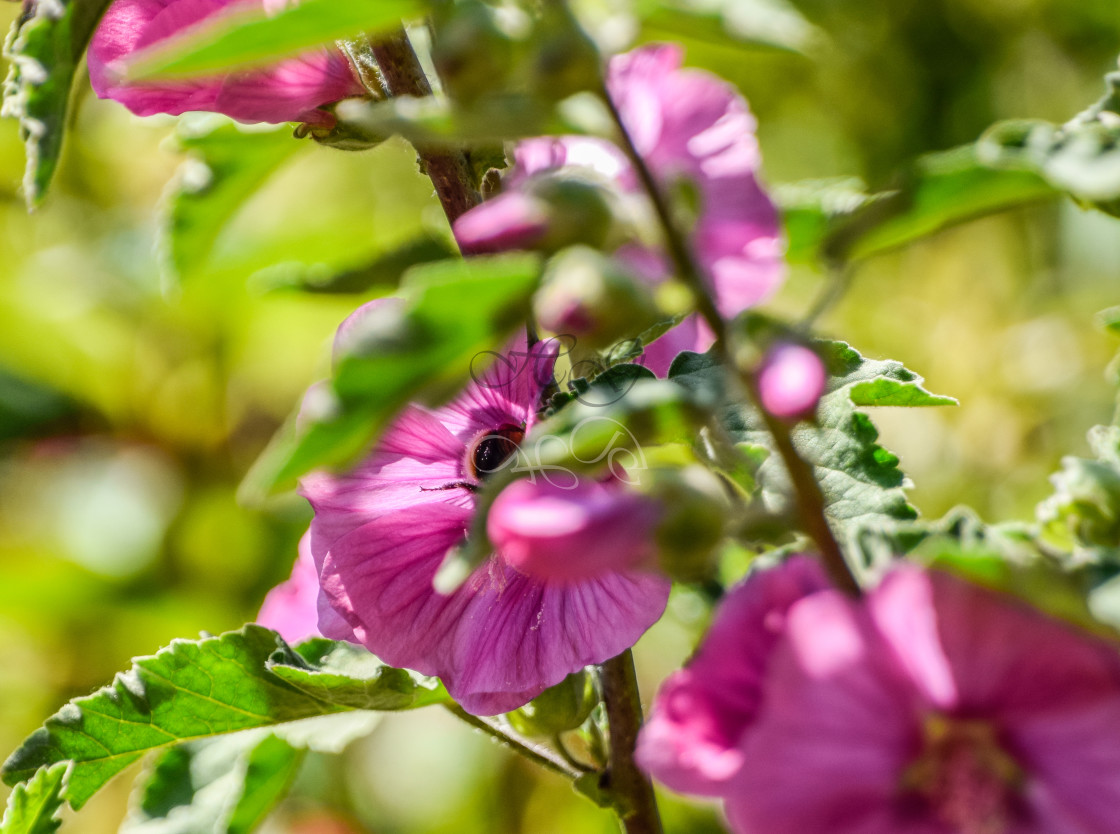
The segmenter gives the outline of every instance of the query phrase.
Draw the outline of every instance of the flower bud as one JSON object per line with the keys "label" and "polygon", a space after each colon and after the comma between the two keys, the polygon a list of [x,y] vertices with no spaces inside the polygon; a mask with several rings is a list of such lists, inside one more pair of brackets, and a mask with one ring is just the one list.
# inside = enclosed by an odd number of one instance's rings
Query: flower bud
{"label": "flower bud", "polygon": [[512,59],[513,46],[509,36],[498,27],[492,9],[478,0],[468,0],[453,4],[449,13],[435,15],[431,56],[445,92],[453,99],[469,103],[488,91],[499,89],[509,73]]}
{"label": "flower bud", "polygon": [[537,26],[536,47],[531,69],[532,91],[544,97],[557,100],[585,91],[601,89],[603,82],[600,56],[597,48],[564,4],[547,4]]}
{"label": "flower bud", "polygon": [[550,332],[574,336],[581,348],[597,349],[606,347],[624,338],[637,335],[664,317],[660,313],[650,290],[621,268],[616,261],[586,247],[573,247],[554,257],[546,270],[541,287],[534,298],[534,313],[539,324]]}
{"label": "flower bud", "polygon": [[758,372],[758,386],[763,408],[780,419],[795,421],[811,414],[815,409],[826,387],[827,375],[822,360],[816,352],[802,345],[791,343],[781,343],[773,346],[764,359]]}
{"label": "flower bud", "polygon": [[497,253],[514,249],[531,249],[547,234],[549,218],[548,205],[544,201],[516,191],[511,191],[497,195],[465,213],[454,222],[453,229],[454,235],[464,253],[473,254]]}
{"label": "flower bud", "polygon": [[518,733],[530,737],[551,737],[579,727],[587,719],[597,702],[597,695],[590,675],[584,669],[571,674],[558,684],[546,690],[531,702],[507,715],[511,725]]}
{"label": "flower bud", "polygon": [[513,568],[535,578],[560,582],[574,582],[636,567],[653,556],[653,534],[660,511],[656,501],[629,490],[619,481],[601,482],[582,477],[569,490],[545,480],[535,481],[519,480],[507,487],[494,502],[487,517],[487,534],[497,553]]}
{"label": "flower bud", "polygon": [[716,549],[723,537],[725,525],[730,509],[727,494],[717,477],[702,467],[696,465],[657,473],[651,493],[664,509],[656,531],[659,565],[664,573],[676,580],[687,582],[701,581],[711,576],[715,568]]}

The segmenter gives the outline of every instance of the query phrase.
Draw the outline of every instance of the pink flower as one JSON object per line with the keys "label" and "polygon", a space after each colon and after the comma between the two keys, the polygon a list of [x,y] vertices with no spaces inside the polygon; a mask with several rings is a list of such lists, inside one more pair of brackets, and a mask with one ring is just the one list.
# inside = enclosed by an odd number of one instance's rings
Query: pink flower
{"label": "pink flower", "polygon": [[653,534],[661,511],[653,499],[628,490],[618,480],[596,481],[583,477],[569,487],[548,481],[519,480],[504,489],[492,506],[487,517],[488,538],[506,563],[528,576],[561,582],[576,582],[634,568],[655,558]]}
{"label": "pink flower", "polygon": [[316,511],[309,537],[325,601],[341,619],[331,623],[320,617],[320,628],[327,637],[362,643],[387,663],[440,677],[454,698],[472,713],[492,714],[515,709],[585,665],[602,662],[629,647],[661,615],[668,597],[668,581],[638,570],[617,570],[575,582],[543,580],[524,575],[498,556],[488,560],[456,591],[446,596],[433,589],[433,578],[449,550],[463,542],[475,507],[475,490],[488,474],[509,465],[520,441],[534,426],[542,389],[551,378],[553,357],[541,347],[526,352],[522,339],[452,403],[432,411],[414,405],[406,409],[365,460],[345,475],[315,474],[304,479],[300,487]]}
{"label": "pink flower", "polygon": [[[730,317],[767,299],[784,279],[783,243],[778,212],[756,179],[761,157],[754,134],[755,122],[741,96],[730,85],[706,72],[681,68],[683,53],[676,45],[654,45],[612,58],[606,84],[638,151],[664,188],[671,190],[682,178],[697,187],[700,211],[690,240],[723,315]],[[586,137],[528,139],[516,146],[514,166],[506,179],[507,188],[519,189],[532,177],[548,171],[586,171],[596,178],[614,181],[625,193],[638,194],[640,184],[624,153],[608,141]],[[688,329],[678,328],[663,338],[660,352],[646,356],[652,368],[662,374],[679,349],[705,350],[712,344],[712,333],[694,324]],[[656,282],[667,278],[671,269],[661,253],[628,243],[618,255],[646,279]],[[506,223],[524,227],[527,218],[491,218],[491,249],[511,239]],[[470,211],[455,226],[456,235],[469,231],[471,246],[486,246],[485,231],[472,222]]]}
{"label": "pink flower", "polygon": [[[862,602],[830,590],[811,592],[789,604],[778,631],[756,627],[743,632],[737,645],[728,640],[701,652],[691,670],[705,679],[707,689],[693,688],[698,703],[713,716],[722,734],[699,734],[707,749],[675,737],[662,694],[643,738],[643,763],[656,775],[681,783],[676,763],[715,762],[721,754],[733,760],[706,791],[723,797],[733,829],[740,834],[1108,834],[1116,830],[1115,809],[1120,801],[1120,657],[1115,646],[1046,617],[1019,602],[943,574],[900,565]],[[756,582],[728,598],[719,620],[743,615],[744,607],[774,608],[762,595],[767,583]],[[755,709],[736,712],[720,699],[745,688]],[[757,648],[769,640],[771,647],[760,678]],[[650,754],[650,739],[659,740],[653,751],[678,750],[676,757]]]}
{"label": "pink flower", "polygon": [[141,117],[161,113],[177,115],[190,111],[215,111],[244,122],[272,122],[301,121],[316,124],[333,124],[333,115],[317,108],[345,98],[367,94],[345,57],[336,49],[321,49],[263,68],[220,76],[172,82],[130,83],[120,80],[124,67],[133,54],[162,40],[177,35],[200,22],[237,5],[258,3],[262,0],[114,0],[100,22],[89,47],[88,62],[92,86],[99,97],[114,99]]}
{"label": "pink flower", "polygon": [[774,346],[767,354],[758,373],[758,385],[763,407],[772,414],[783,419],[795,420],[812,413],[825,389],[827,376],[823,363],[818,354],[803,345],[785,343]]}
{"label": "pink flower", "polygon": [[269,591],[256,620],[258,624],[277,631],[291,645],[319,635],[318,626],[319,614],[318,610],[319,588],[318,577],[311,554],[309,537],[306,533],[299,543],[299,555],[289,579]]}

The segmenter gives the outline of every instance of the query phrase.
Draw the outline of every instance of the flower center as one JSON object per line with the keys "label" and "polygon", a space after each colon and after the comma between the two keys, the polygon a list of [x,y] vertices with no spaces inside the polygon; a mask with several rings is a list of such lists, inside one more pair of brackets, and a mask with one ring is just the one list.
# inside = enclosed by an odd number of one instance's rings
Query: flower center
{"label": "flower center", "polygon": [[987,722],[953,719],[940,715],[930,715],[923,725],[923,750],[903,774],[902,785],[907,793],[918,796],[937,820],[959,834],[1006,834],[1011,828],[1015,811],[1014,805],[1023,777],[1022,768],[1000,745],[995,728]]}
{"label": "flower center", "polygon": [[482,434],[473,441],[468,451],[468,468],[472,476],[481,480],[501,469],[516,453],[525,434],[524,428],[509,423],[501,425],[497,430]]}

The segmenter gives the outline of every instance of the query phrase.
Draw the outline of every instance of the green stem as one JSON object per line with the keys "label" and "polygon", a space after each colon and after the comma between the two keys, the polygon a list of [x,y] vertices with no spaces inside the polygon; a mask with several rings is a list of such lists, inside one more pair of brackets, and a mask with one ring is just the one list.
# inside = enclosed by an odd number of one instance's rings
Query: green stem
{"label": "green stem", "polygon": [[716,336],[716,347],[725,366],[737,370],[739,380],[762,415],[791,479],[803,527],[815,543],[825,567],[837,587],[854,596],[860,596],[860,587],[845,558],[827,520],[823,494],[811,468],[800,456],[793,443],[790,425],[770,414],[762,405],[755,373],[733,361],[728,348],[729,331],[683,233],[677,226],[667,202],[651,172],[634,145],[621,116],[605,87],[601,92],[616,126],[621,145],[652,203],[662,229],[666,247],[680,277],[692,291],[698,311]]}
{"label": "green stem", "polygon": [[642,711],[631,650],[627,650],[600,666],[600,678],[610,734],[609,758],[605,781],[610,794],[618,800],[620,818],[626,834],[662,834],[663,830],[651,782],[636,766],[634,752],[642,720]]}
{"label": "green stem", "polygon": [[491,736],[504,746],[545,768],[573,780],[583,774],[573,767],[552,751],[547,748],[532,744],[526,740],[462,709],[459,705],[452,703],[444,705],[450,712],[465,722]]}
{"label": "green stem", "polygon": [[[436,150],[428,148],[416,148],[425,173],[430,177],[449,222],[453,222],[464,213],[481,202],[481,197],[474,185],[466,155],[461,151]],[[383,85],[390,96],[426,97],[432,95],[432,89],[405,31],[401,29],[371,43],[373,55],[381,72]]]}

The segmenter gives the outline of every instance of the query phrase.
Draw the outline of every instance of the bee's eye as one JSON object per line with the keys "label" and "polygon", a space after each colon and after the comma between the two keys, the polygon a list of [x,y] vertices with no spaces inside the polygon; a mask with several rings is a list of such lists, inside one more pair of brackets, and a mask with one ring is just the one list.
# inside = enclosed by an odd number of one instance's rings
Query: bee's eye
{"label": "bee's eye", "polygon": [[497,471],[515,454],[524,435],[524,429],[510,424],[505,424],[495,431],[486,434],[477,439],[472,446],[469,457],[471,474],[480,480]]}

